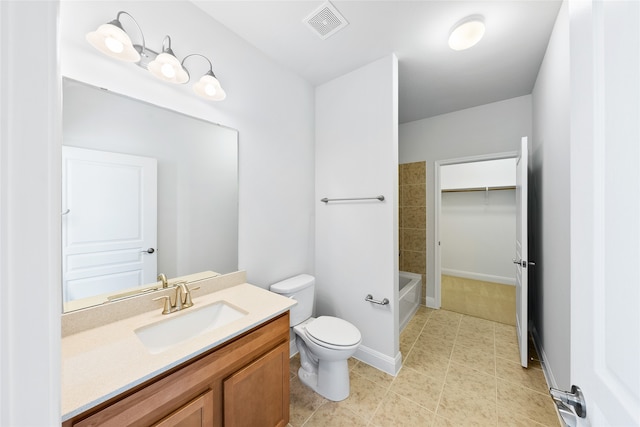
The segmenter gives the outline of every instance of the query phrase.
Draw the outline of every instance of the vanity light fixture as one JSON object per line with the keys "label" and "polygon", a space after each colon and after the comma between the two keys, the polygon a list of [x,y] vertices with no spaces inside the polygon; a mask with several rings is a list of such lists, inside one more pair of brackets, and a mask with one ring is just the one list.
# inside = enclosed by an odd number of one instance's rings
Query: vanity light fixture
{"label": "vanity light fixture", "polygon": [[485,32],[484,18],[479,15],[473,15],[463,19],[456,24],[451,31],[448,42],[450,48],[457,51],[468,49],[478,43],[482,38]]}
{"label": "vanity light fixture", "polygon": [[212,69],[212,65],[209,59],[201,54],[190,54],[185,57],[181,64],[182,66],[189,57],[198,56],[203,58],[209,63],[209,71],[199,79],[199,81],[193,85],[193,89],[196,94],[206,99],[214,101],[220,101],[226,99],[226,93],[222,88]]}
{"label": "vanity light fixture", "polygon": [[[192,56],[199,56],[205,59],[209,65],[209,70],[193,85],[193,89],[196,94],[208,100],[217,101],[225,99],[226,95],[213,71],[211,61],[203,55],[195,53],[187,55],[181,62],[172,50],[170,36],[165,36],[162,45],[162,52],[158,53],[146,47],[144,36],[142,30],[132,15],[125,11],[119,11],[116,18],[110,22],[99,26],[97,30],[86,34],[87,41],[98,50],[106,55],[119,60],[135,63],[139,66],[146,69],[155,77],[163,81],[178,84],[186,84],[190,79],[190,74],[184,66],[185,60]],[[133,44],[130,38],[124,29],[119,19],[122,14],[128,15],[135,24],[140,34],[142,45]]]}
{"label": "vanity light fixture", "polygon": [[[134,47],[128,35],[124,30],[120,20],[120,15],[125,14],[132,19],[142,34],[140,28],[135,20],[131,15],[124,11],[120,11],[115,19],[105,24],[99,26],[97,30],[87,34],[86,38],[89,43],[101,52],[116,59],[131,62],[138,62],[141,58],[139,53]],[[144,45],[144,36],[142,36],[143,40]]]}
{"label": "vanity light fixture", "polygon": [[[152,75],[159,79],[167,82],[183,84],[189,80],[189,75],[175,55],[171,47],[171,38],[167,35],[163,41],[163,48],[162,53],[158,54],[155,59],[148,64],[148,69]],[[165,47],[165,42],[168,42],[167,47]]]}

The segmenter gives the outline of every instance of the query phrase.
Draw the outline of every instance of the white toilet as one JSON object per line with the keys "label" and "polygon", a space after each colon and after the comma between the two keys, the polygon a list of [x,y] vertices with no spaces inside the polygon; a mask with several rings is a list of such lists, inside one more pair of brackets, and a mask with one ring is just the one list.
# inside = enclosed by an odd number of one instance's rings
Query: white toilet
{"label": "white toilet", "polygon": [[348,398],[350,389],[349,382],[348,358],[353,355],[361,342],[361,333],[355,326],[345,320],[329,316],[311,317],[314,303],[315,277],[306,274],[302,274],[271,285],[271,291],[296,300],[298,304],[291,309],[290,316],[290,323],[296,335],[296,345],[300,354],[301,365],[298,374],[301,381],[316,392],[326,398],[333,401],[340,401]]}

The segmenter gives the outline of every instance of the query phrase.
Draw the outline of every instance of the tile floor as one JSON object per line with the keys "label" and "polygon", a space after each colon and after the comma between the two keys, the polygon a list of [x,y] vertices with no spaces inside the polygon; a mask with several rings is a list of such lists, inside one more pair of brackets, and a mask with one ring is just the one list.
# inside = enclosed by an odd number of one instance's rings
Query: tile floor
{"label": "tile floor", "polygon": [[447,310],[497,322],[515,326],[516,322],[516,286],[447,275],[442,274],[441,279],[441,308]]}
{"label": "tile floor", "polygon": [[[299,365],[298,355],[290,360],[291,384],[290,427],[412,426],[560,426],[539,362],[533,361],[529,369],[520,368],[515,327],[443,310],[432,310],[422,306],[401,334],[400,347],[405,364],[396,378],[354,359],[350,360],[351,395],[343,402],[331,402],[316,394],[300,382],[297,376]],[[530,348],[530,353],[537,359],[534,348]]]}

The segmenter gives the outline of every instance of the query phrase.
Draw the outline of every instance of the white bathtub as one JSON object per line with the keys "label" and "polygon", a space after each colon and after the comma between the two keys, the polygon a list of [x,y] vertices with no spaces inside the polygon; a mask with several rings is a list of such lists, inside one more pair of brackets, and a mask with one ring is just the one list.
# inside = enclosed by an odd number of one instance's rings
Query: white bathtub
{"label": "white bathtub", "polygon": [[422,286],[421,274],[399,271],[399,310],[400,332],[404,329],[419,307],[421,299]]}

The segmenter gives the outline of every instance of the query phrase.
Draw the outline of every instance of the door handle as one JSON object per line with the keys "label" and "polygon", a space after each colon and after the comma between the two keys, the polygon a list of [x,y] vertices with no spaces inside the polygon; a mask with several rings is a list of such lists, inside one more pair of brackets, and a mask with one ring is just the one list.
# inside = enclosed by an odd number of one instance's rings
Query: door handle
{"label": "door handle", "polygon": [[156,251],[155,250],[154,248],[149,248],[149,249],[141,251],[141,253],[145,253],[152,254]]}
{"label": "door handle", "polygon": [[516,260],[515,258],[511,260],[513,263],[519,265],[524,268],[528,267],[527,266],[527,261],[521,260]]}

